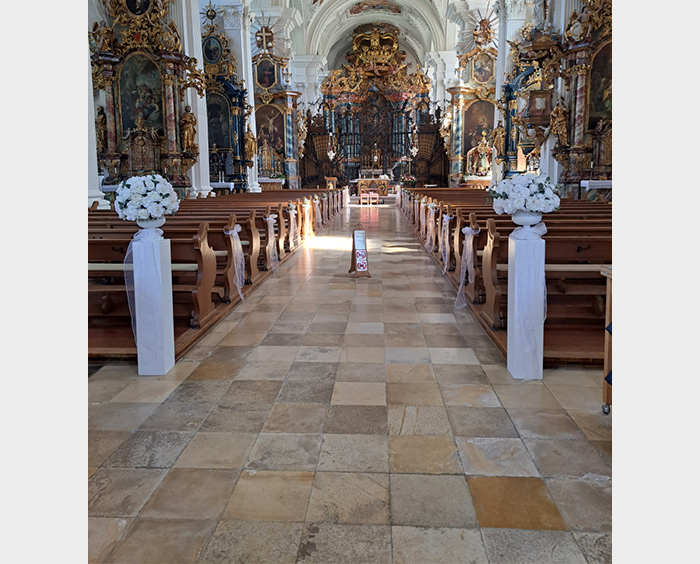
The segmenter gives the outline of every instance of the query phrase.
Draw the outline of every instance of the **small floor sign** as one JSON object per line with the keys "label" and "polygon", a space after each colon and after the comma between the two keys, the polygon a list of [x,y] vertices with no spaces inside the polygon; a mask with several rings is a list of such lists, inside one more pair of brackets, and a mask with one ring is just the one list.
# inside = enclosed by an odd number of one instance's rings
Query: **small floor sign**
{"label": "small floor sign", "polygon": [[364,276],[371,277],[368,267],[368,257],[366,243],[365,231],[360,224],[353,232],[353,245],[351,261],[351,266],[348,272],[351,273],[355,272],[355,277]]}

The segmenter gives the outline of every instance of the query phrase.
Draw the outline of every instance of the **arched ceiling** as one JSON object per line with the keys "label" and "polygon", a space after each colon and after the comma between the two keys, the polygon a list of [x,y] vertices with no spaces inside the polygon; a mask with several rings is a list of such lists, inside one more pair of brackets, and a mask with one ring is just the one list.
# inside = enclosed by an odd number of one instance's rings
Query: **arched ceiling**
{"label": "arched ceiling", "polygon": [[[399,29],[399,47],[407,53],[407,61],[414,61],[418,66],[424,61],[426,53],[433,50],[444,50],[446,41],[445,32],[445,16],[446,0],[380,0],[376,2],[357,0],[327,0],[305,7],[304,37],[306,54],[323,55],[328,62],[328,69],[338,68],[346,62],[345,55],[352,50],[352,35],[355,28],[361,25],[371,23],[389,23]],[[311,5],[311,0],[302,0]]]}

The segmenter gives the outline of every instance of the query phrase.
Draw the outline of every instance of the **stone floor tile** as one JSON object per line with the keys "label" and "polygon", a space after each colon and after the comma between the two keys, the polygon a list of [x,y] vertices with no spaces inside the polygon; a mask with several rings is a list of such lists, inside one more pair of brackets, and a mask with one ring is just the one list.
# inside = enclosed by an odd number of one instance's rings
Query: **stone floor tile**
{"label": "stone floor tile", "polygon": [[385,365],[386,381],[387,383],[434,383],[436,380],[432,365],[424,364],[404,364],[394,363]]}
{"label": "stone floor tile", "polygon": [[331,400],[331,405],[376,405],[385,406],[387,402],[386,395],[386,385],[378,382],[342,382],[336,381]]}
{"label": "stone floor tile", "polygon": [[260,432],[272,406],[271,404],[256,404],[252,406],[245,404],[227,406],[223,405],[216,406],[210,413],[207,418],[202,424],[200,428],[200,432],[240,433],[255,433]]}
{"label": "stone floor tile", "polygon": [[391,531],[388,525],[343,524],[329,523],[307,523],[304,527],[297,561],[306,564],[383,564],[391,562]]}
{"label": "stone floor tile", "polygon": [[257,404],[272,404],[276,399],[282,385],[282,381],[271,381],[263,380],[259,381],[251,380],[236,380],[231,383],[226,392],[219,400],[219,406],[227,406]]}
{"label": "stone floor tile", "polygon": [[314,481],[305,521],[317,523],[323,522],[369,524],[389,524],[389,475],[380,473],[324,472],[317,472]]}
{"label": "stone floor tile", "polygon": [[245,521],[224,519],[220,521],[202,553],[198,564],[267,564],[271,563],[280,564],[295,564],[303,526],[301,523],[285,522]]}
{"label": "stone floor tile", "polygon": [[167,471],[163,469],[131,468],[99,468],[88,480],[88,515],[94,517],[136,517],[164,477]]}
{"label": "stone floor tile", "polygon": [[294,359],[294,362],[320,362],[325,363],[340,362],[341,347],[304,346],[301,346],[298,351]]}
{"label": "stone floor tile", "polygon": [[160,381],[156,380],[150,381],[144,381],[138,380],[131,383],[111,398],[111,402],[134,402],[157,403],[164,401],[181,384],[177,381],[167,380]]}
{"label": "stone floor tile", "polygon": [[605,477],[611,477],[612,470],[595,447],[585,440],[568,440],[522,439],[542,477],[575,478],[580,478],[600,476]]}
{"label": "stone floor tile", "polygon": [[339,369],[338,362],[294,362],[290,367],[286,377],[287,382],[298,381],[334,383],[336,377],[336,373]]}
{"label": "stone floor tile", "polygon": [[197,366],[188,377],[186,381],[217,380],[232,380],[239,372],[246,362],[233,361],[229,362],[219,362],[203,361]]}
{"label": "stone floor tile", "polygon": [[387,405],[420,406],[443,406],[443,400],[440,388],[436,382],[410,382],[406,383],[386,383],[386,395]]}
{"label": "stone floor tile", "polygon": [[[347,348],[351,347],[368,348],[383,348],[385,345],[385,334],[370,334],[344,333],[342,345]],[[383,362],[383,358],[379,362]]]}
{"label": "stone floor tile", "polygon": [[263,427],[262,431],[266,433],[278,432],[284,433],[320,434],[326,417],[328,406],[316,403],[312,404],[290,403],[276,403],[273,406]]}
{"label": "stone floor tile", "polygon": [[574,537],[586,560],[587,564],[612,564],[612,535],[608,534],[572,532]]}
{"label": "stone floor tile", "polygon": [[517,530],[505,528],[481,529],[490,564],[588,564],[572,534],[568,532],[544,530]]}
{"label": "stone floor tile", "polygon": [[389,471],[389,437],[380,435],[346,434],[325,434],[318,459],[317,471],[362,472],[380,472],[385,473]]}
{"label": "stone floor tile", "polygon": [[540,381],[531,381],[523,382],[515,381],[519,383],[512,385],[493,384],[493,387],[502,405],[507,408],[527,408],[550,409],[561,409],[561,405],[545,385]]}
{"label": "stone floor tile", "polygon": [[277,470],[310,471],[315,470],[319,457],[319,451],[321,444],[321,435],[276,433],[261,433],[258,438],[249,456],[246,468],[253,470]]}
{"label": "stone floor tile", "polygon": [[384,361],[385,349],[378,347],[343,347],[340,359],[341,363],[347,362],[356,363],[380,363]]}
{"label": "stone floor tile", "polygon": [[490,564],[478,529],[450,528],[435,528],[404,526],[392,526],[393,564]]}
{"label": "stone floor tile", "polygon": [[539,476],[538,469],[532,461],[529,454],[522,441],[518,438],[464,437],[455,437],[465,474],[469,475],[490,476]]}
{"label": "stone floor tile", "polygon": [[529,408],[511,408],[507,411],[521,438],[548,439],[575,439],[580,440],[585,438],[583,433],[565,410],[549,410]]}
{"label": "stone floor tile", "polygon": [[431,359],[429,349],[425,347],[385,347],[385,362],[388,363],[415,364],[431,364]]}
{"label": "stone floor tile", "polygon": [[131,523],[133,519],[113,518],[88,517],[88,564],[102,564],[120,538]]}
{"label": "stone floor tile", "polygon": [[426,527],[443,527],[472,528],[477,526],[476,514],[471,500],[471,496],[464,476],[457,475],[391,474],[391,525],[404,525]]}
{"label": "stone floor tile", "polygon": [[223,519],[266,521],[285,521],[304,522],[315,472],[273,471],[254,471],[244,470],[238,480],[222,516]]}
{"label": "stone floor tile", "polygon": [[446,406],[453,433],[456,437],[486,437],[515,438],[519,436],[507,411],[502,408],[488,408],[461,406]]}
{"label": "stone floor tile", "polygon": [[248,456],[257,438],[257,433],[215,433],[199,432],[194,435],[173,466],[175,468],[208,468],[231,469],[243,467]]}
{"label": "stone floor tile", "polygon": [[601,478],[597,479],[546,479],[547,487],[565,522],[570,530],[600,533],[612,533],[612,480]]}
{"label": "stone floor tile", "polygon": [[139,518],[134,521],[107,561],[110,564],[196,564],[200,554],[216,526],[216,520],[197,520],[143,519]]}
{"label": "stone floor tile", "polygon": [[463,474],[462,468],[457,450],[451,437],[437,436],[389,436],[389,460],[392,473],[439,474]]}
{"label": "stone floor tile", "polygon": [[94,467],[100,466],[131,434],[127,431],[88,431],[88,465]]}
{"label": "stone floor tile", "polygon": [[502,407],[500,402],[491,385],[485,384],[464,384],[452,383],[446,384],[440,383],[440,389],[446,406],[488,407]]}
{"label": "stone floor tile", "polygon": [[232,492],[239,475],[239,470],[188,468],[172,468],[164,478],[140,513],[139,518],[205,520],[218,519],[221,515]]}
{"label": "stone floor tile", "polygon": [[389,435],[396,435],[452,436],[452,434],[447,412],[444,407],[389,405],[388,411]]}
{"label": "stone floor tile", "polygon": [[526,529],[540,529],[564,531],[568,529],[542,479],[533,477],[483,476],[466,476],[480,528]]}
{"label": "stone floor tile", "polygon": [[292,363],[292,358],[287,360],[269,361],[256,361],[246,362],[237,375],[235,379],[238,381],[247,380],[257,380],[280,381],[284,380]]}
{"label": "stone floor tile", "polygon": [[289,404],[292,403],[299,403],[308,404],[312,403],[329,404],[331,399],[334,385],[332,382],[291,381],[285,381],[277,398],[277,402]]}
{"label": "stone floor tile", "polygon": [[170,468],[174,463],[192,438],[193,433],[187,432],[147,431],[134,431],[114,452],[103,464],[107,467],[138,468]]}
{"label": "stone floor tile", "polygon": [[338,365],[336,377],[336,382],[385,382],[385,378],[384,371],[386,366],[382,363],[359,363],[343,362]]}
{"label": "stone floor tile", "polygon": [[388,434],[387,413],[387,407],[383,406],[367,405],[331,405],[329,409],[323,429],[324,433],[339,434],[355,434],[384,435]]}
{"label": "stone floor tile", "polygon": [[108,402],[96,406],[90,411],[88,419],[88,429],[91,430],[131,431],[138,428],[161,405],[158,403],[130,403]]}
{"label": "stone floor tile", "polygon": [[265,347],[273,346],[292,347],[297,347],[302,345],[304,340],[304,335],[300,333],[270,333],[265,336],[265,338],[261,341],[260,346]]}
{"label": "stone floor tile", "polygon": [[189,405],[204,404],[210,404],[218,402],[231,385],[232,380],[212,380],[190,381],[188,380],[179,385],[176,390],[171,393],[163,403],[165,404],[178,403],[185,403]]}

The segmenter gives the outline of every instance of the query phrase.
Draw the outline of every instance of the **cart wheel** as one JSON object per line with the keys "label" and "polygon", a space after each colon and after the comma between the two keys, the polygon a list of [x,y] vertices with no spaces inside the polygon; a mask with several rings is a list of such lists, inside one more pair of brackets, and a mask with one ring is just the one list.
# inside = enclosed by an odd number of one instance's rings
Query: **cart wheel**
{"label": "cart wheel", "polygon": [[608,415],[610,412],[610,405],[606,404],[603,404],[602,407],[602,412],[606,415]]}

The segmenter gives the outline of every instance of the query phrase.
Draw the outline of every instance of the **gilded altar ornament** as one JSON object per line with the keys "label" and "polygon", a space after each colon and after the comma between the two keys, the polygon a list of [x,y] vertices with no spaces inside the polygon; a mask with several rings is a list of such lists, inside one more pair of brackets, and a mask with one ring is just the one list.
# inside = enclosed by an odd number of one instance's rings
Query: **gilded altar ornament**
{"label": "gilded altar ornament", "polygon": [[97,147],[97,151],[100,153],[107,151],[107,124],[105,111],[103,106],[99,106],[97,109],[97,113],[95,121],[97,141],[96,139]]}
{"label": "gilded altar ornament", "polygon": [[480,140],[477,146],[469,150],[467,154],[468,165],[468,173],[477,176],[488,176],[491,172],[491,164],[492,150],[489,146],[485,130],[482,131]]}
{"label": "gilded altar ornament", "polygon": [[195,139],[197,119],[191,111],[191,107],[187,105],[180,121],[181,139],[183,151],[194,153],[198,152],[198,148],[195,143]]}
{"label": "gilded altar ornament", "polygon": [[564,146],[568,146],[567,119],[568,112],[563,105],[563,100],[561,97],[558,103],[552,111],[550,115],[550,129],[551,133],[558,136],[559,144]]}
{"label": "gilded altar ornament", "polygon": [[254,161],[257,156],[258,150],[256,137],[251,130],[249,123],[247,129],[244,136],[244,148],[245,160],[250,162],[246,165],[251,169],[254,165]]}
{"label": "gilded altar ornament", "polygon": [[492,144],[496,151],[498,156],[500,157],[505,155],[505,145],[506,131],[502,124],[502,120],[499,120],[496,128],[492,132]]}

